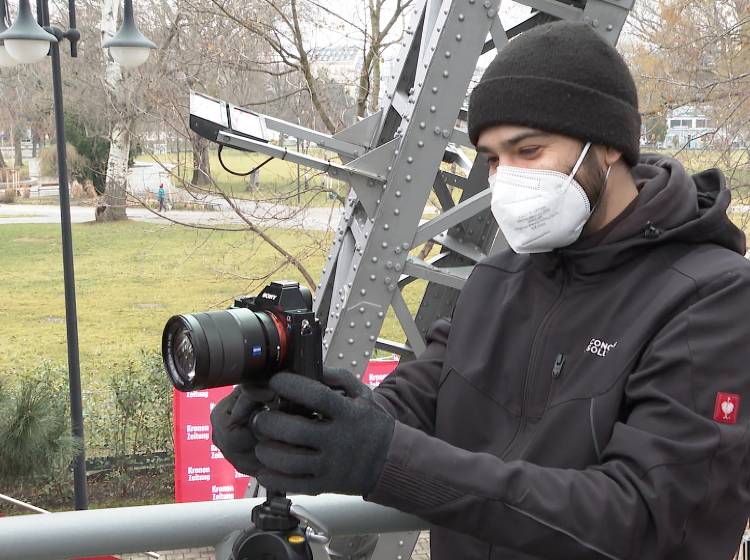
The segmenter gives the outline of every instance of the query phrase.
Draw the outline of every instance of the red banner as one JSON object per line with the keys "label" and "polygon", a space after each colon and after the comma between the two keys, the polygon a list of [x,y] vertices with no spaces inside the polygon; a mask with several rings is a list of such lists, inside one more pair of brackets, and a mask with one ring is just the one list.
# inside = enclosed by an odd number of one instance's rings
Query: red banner
{"label": "red banner", "polygon": [[[173,403],[174,411],[175,473],[175,499],[178,503],[242,498],[251,478],[238,472],[223,457],[221,451],[212,444],[211,434],[210,413],[219,401],[232,391],[231,386],[222,388],[184,393],[175,390]],[[363,377],[363,382],[375,388],[398,364],[397,360],[371,361]]]}

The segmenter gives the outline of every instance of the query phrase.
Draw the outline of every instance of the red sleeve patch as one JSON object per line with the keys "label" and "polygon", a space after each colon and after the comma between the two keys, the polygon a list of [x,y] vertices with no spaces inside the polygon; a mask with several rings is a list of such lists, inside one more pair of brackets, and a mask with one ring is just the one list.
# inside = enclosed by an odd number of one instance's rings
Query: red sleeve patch
{"label": "red sleeve patch", "polygon": [[740,405],[740,395],[720,392],[717,394],[714,413],[714,420],[721,423],[728,424],[736,424],[738,414]]}

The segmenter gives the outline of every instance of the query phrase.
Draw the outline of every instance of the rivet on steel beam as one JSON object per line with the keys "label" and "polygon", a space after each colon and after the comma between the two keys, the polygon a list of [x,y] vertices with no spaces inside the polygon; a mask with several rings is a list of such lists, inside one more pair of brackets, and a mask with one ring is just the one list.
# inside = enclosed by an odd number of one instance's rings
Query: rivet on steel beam
{"label": "rivet on steel beam", "polygon": [[437,111],[437,107],[433,105],[430,108],[430,112],[433,113],[435,113]]}
{"label": "rivet on steel beam", "polygon": [[448,70],[445,70],[443,73],[443,77],[446,78],[450,77],[449,76],[449,74]]}
{"label": "rivet on steel beam", "polygon": [[420,129],[424,129],[423,130],[426,128],[426,124],[423,120],[419,125]]}
{"label": "rivet on steel beam", "polygon": [[388,290],[389,292],[393,292],[395,290],[396,286],[395,284],[392,284],[388,286]]}
{"label": "rivet on steel beam", "polygon": [[611,31],[613,30],[613,26],[612,24],[608,24],[606,28],[607,31]]}
{"label": "rivet on steel beam", "polygon": [[349,326],[351,327],[349,328],[354,328],[356,326],[354,322],[350,322]]}
{"label": "rivet on steel beam", "polygon": [[343,359],[344,358],[344,354],[343,353],[339,353],[338,356],[339,359]]}
{"label": "rivet on steel beam", "polygon": [[406,182],[411,182],[412,180],[412,176],[407,174],[405,178]]}
{"label": "rivet on steel beam", "polygon": [[379,313],[378,311],[378,316],[379,318],[383,318],[384,316],[384,312],[380,311]]}
{"label": "rivet on steel beam", "polygon": [[370,275],[370,279],[371,281],[375,281],[377,279],[376,275],[372,274],[374,275]]}
{"label": "rivet on steel beam", "polygon": [[392,282],[392,278],[391,277],[387,277],[384,279],[384,283],[387,285],[388,285]]}
{"label": "rivet on steel beam", "polygon": [[400,214],[400,209],[396,208],[396,210],[395,208],[393,212],[395,216]]}
{"label": "rivet on steel beam", "polygon": [[395,266],[395,270],[398,272],[400,272],[402,268],[403,267],[399,264],[396,264]]}
{"label": "rivet on steel beam", "polygon": [[355,342],[353,338],[349,338],[348,340],[348,344],[354,344],[354,342]]}
{"label": "rivet on steel beam", "polygon": [[370,321],[367,321],[365,324],[366,328],[371,328],[372,324]]}
{"label": "rivet on steel beam", "polygon": [[398,198],[400,198],[402,194],[400,190],[398,190],[395,192],[395,196]]}
{"label": "rivet on steel beam", "polygon": [[359,310],[360,313],[363,314],[365,313],[365,309],[364,307],[360,307]]}
{"label": "rivet on steel beam", "polygon": [[599,21],[598,19],[594,19],[592,22],[592,26],[596,28],[597,27],[599,26]]}
{"label": "rivet on steel beam", "polygon": [[357,361],[355,360],[351,362],[352,367],[356,367],[357,365]]}
{"label": "rivet on steel beam", "polygon": [[370,354],[369,350],[364,352],[364,357],[369,358]]}
{"label": "rivet on steel beam", "polygon": [[394,253],[398,255],[399,254],[401,254],[402,250],[400,247],[396,247],[396,250],[395,248]]}
{"label": "rivet on steel beam", "polygon": [[424,141],[419,140],[417,144],[419,148],[423,148],[424,146]]}
{"label": "rivet on steel beam", "polygon": [[437,94],[439,90],[438,91],[438,87],[434,86],[432,88],[432,92],[433,94]]}
{"label": "rivet on steel beam", "polygon": [[439,127],[435,127],[434,131],[435,135],[440,135],[441,133],[441,128]]}
{"label": "rivet on steel beam", "polygon": [[456,40],[457,42],[461,42],[462,40],[462,36],[461,34],[457,34],[456,36]]}
{"label": "rivet on steel beam", "polygon": [[373,335],[372,334],[369,338],[370,341],[375,341],[376,339],[377,338]]}
{"label": "rivet on steel beam", "polygon": [[463,14],[459,14],[458,16],[458,20],[461,22],[463,22],[465,19],[465,15]]}
{"label": "rivet on steel beam", "polygon": [[367,292],[366,289],[361,289],[360,292],[361,295],[364,296],[365,296]]}
{"label": "rivet on steel beam", "polygon": [[383,227],[384,230],[389,230],[389,224],[384,224]]}
{"label": "rivet on steel beam", "polygon": [[442,133],[443,137],[447,139],[448,138],[450,138],[451,134],[451,133],[448,129],[444,129]]}
{"label": "rivet on steel beam", "polygon": [[409,243],[405,243],[407,242],[403,243],[402,242],[402,247],[404,250],[408,250],[410,247]]}
{"label": "rivet on steel beam", "polygon": [[446,51],[445,54],[445,58],[451,58],[451,53],[450,51]]}
{"label": "rivet on steel beam", "polygon": [[412,164],[414,162],[414,158],[412,156],[408,156],[410,157],[407,157],[407,163]]}
{"label": "rivet on steel beam", "polygon": [[387,242],[383,242],[381,245],[382,248],[384,249],[388,248],[388,244]]}
{"label": "rivet on steel beam", "polygon": [[389,270],[393,268],[393,263],[392,261],[388,261],[386,264],[386,269],[390,269]]}

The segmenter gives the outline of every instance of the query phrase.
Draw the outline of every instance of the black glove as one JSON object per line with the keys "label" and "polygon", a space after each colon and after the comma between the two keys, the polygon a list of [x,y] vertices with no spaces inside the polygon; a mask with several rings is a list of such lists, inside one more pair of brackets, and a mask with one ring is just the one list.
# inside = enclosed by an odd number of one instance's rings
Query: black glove
{"label": "black glove", "polygon": [[255,450],[257,439],[252,430],[252,421],[257,413],[266,408],[266,404],[274,399],[274,393],[268,389],[245,385],[236,387],[233,392],[219,402],[211,413],[212,435],[213,443],[220,449],[224,456],[239,472],[249,475],[253,475],[263,467],[256,457]]}
{"label": "black glove", "polygon": [[395,420],[373,400],[371,390],[347,370],[325,368],[323,383],[283,371],[270,379],[270,388],[281,397],[323,415],[321,420],[274,411],[265,411],[258,414],[253,423],[259,442],[254,452],[264,468],[256,474],[258,481],[265,487],[285,492],[306,494],[335,493],[365,496],[375,485],[383,468],[395,427]]}

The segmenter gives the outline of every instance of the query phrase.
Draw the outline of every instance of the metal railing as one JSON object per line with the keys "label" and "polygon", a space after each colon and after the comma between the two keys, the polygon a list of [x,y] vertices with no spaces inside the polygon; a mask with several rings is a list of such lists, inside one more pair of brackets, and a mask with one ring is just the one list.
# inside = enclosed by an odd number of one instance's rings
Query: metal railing
{"label": "metal railing", "polygon": [[[64,558],[144,552],[146,550],[168,550],[217,546],[217,559],[227,558],[233,533],[251,527],[250,514],[253,507],[263,502],[265,498],[250,499],[65,512],[40,515],[26,515],[0,519],[0,560],[57,560]],[[331,495],[292,497],[293,511],[317,535],[329,539],[340,536],[418,531],[428,528],[427,523],[418,518],[392,509],[367,502],[358,497]],[[403,557],[408,557],[409,549]]]}

